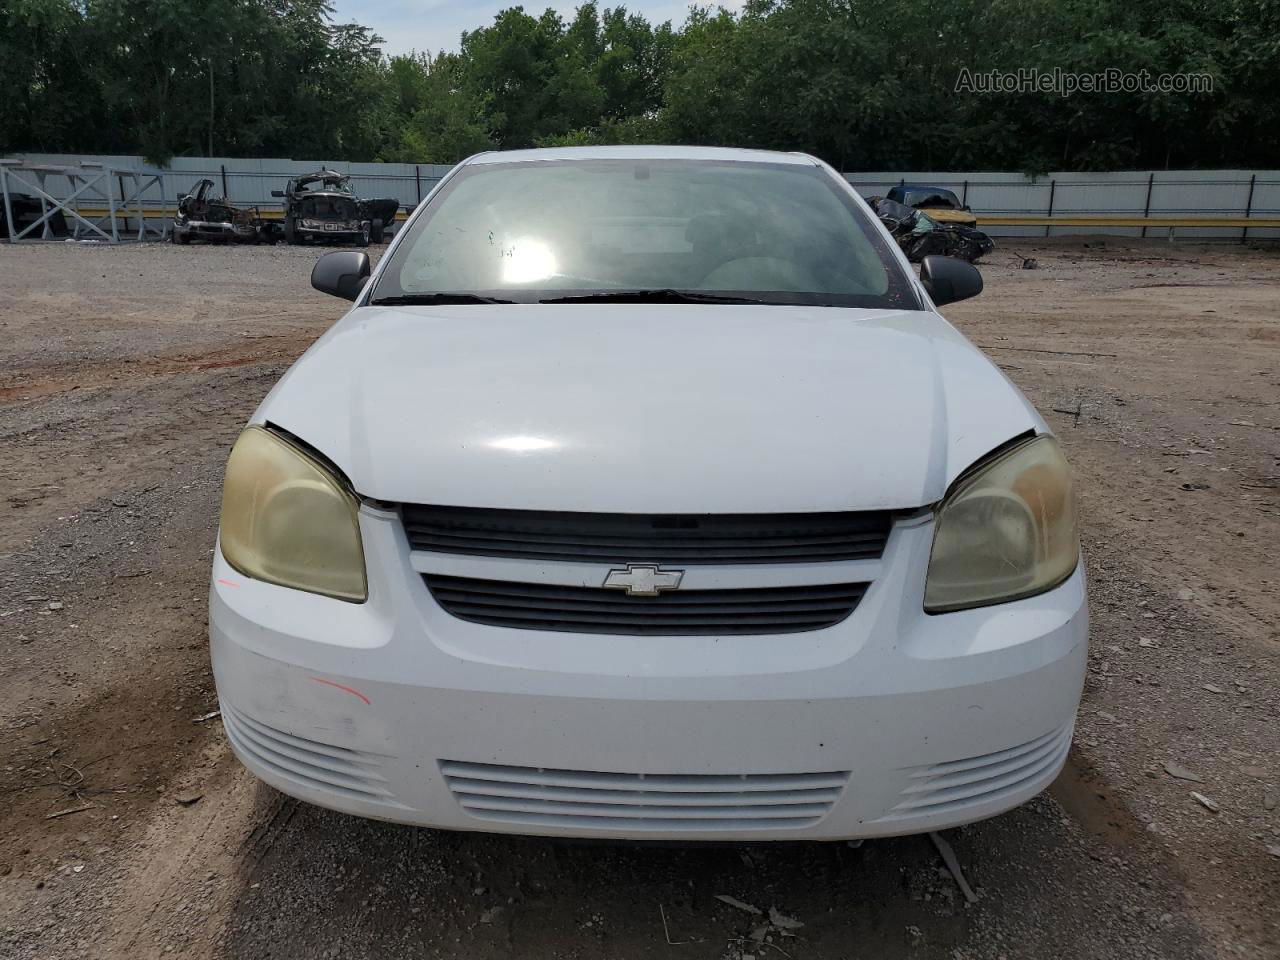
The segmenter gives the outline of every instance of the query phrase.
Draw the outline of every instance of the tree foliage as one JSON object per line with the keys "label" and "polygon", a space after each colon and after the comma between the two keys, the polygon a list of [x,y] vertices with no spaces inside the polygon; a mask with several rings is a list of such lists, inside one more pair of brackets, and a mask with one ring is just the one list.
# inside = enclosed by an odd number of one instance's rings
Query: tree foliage
{"label": "tree foliage", "polygon": [[[158,161],[184,154],[326,157],[448,163],[476,151],[547,145],[667,141],[810,151],[845,169],[1084,169],[1276,165],[1280,158],[1280,0],[785,0],[749,0],[740,13],[694,6],[683,25],[655,24],[625,8],[583,3],[567,21],[551,9],[537,15],[515,6],[463,36],[457,53],[384,56],[380,38],[358,23],[336,23],[326,0],[0,0],[0,78],[7,96],[0,118],[0,151],[139,153]],[[955,88],[962,67],[975,73],[1033,68],[1091,74],[1108,70],[1209,74],[1214,88],[1208,93],[964,93]]]}

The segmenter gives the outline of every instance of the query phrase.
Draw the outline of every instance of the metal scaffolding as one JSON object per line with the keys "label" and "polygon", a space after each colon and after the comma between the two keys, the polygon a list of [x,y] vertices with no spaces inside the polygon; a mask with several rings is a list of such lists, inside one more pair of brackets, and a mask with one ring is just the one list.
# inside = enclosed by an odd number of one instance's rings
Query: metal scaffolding
{"label": "metal scaffolding", "polygon": [[[10,243],[72,239],[115,243],[166,239],[168,232],[168,218],[162,219],[159,227],[147,225],[148,205],[163,207],[165,196],[164,174],[160,171],[89,162],[68,166],[32,163],[16,159],[0,159],[0,190]],[[20,228],[14,217],[17,200],[39,199],[40,215]],[[55,219],[60,213],[67,224],[68,237],[55,236]]]}

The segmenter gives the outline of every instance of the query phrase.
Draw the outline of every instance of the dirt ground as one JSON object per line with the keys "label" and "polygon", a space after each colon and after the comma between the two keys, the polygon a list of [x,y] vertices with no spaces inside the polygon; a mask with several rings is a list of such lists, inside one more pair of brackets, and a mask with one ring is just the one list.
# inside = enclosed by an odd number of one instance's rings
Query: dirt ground
{"label": "dirt ground", "polygon": [[[68,958],[594,958],[1150,958],[1280,957],[1280,249],[1101,239],[1007,243],[985,264],[986,293],[944,311],[1025,390],[1063,439],[1080,486],[1094,621],[1089,675],[1070,764],[1051,791],[1016,812],[948,834],[979,901],[966,905],[927,837],[831,845],[667,847],[574,844],[422,830],[347,818],[288,800],[244,773],[227,749],[217,716],[206,647],[206,592],[223,463],[237,431],[278,376],[344,308],[307,285],[314,252],[295,248],[0,246],[0,958]],[[804,922],[756,941],[760,918],[716,899],[721,894]],[[1039,270],[1022,270],[1008,247],[1039,260]]]}

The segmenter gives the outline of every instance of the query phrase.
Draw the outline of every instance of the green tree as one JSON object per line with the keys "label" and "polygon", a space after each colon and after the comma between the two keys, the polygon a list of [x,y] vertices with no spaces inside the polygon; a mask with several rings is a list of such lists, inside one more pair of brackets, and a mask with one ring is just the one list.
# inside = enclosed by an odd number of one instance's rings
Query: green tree
{"label": "green tree", "polygon": [[[678,28],[588,0],[568,18],[511,7],[463,36],[457,54],[383,56],[380,39],[359,23],[336,23],[328,0],[0,0],[0,80],[5,82],[6,108],[0,112],[0,146],[7,150],[135,153],[160,161],[179,153],[453,162],[476,150],[566,143],[682,142],[810,151],[845,169],[1091,169],[1223,165],[1273,166],[1280,157],[1280,4],[1275,0],[800,0],[749,0],[740,13],[697,7]],[[1116,68],[1150,75],[1191,72],[1213,75],[1213,93],[970,93],[955,89],[961,67],[976,73],[1034,68],[1090,74]]]}

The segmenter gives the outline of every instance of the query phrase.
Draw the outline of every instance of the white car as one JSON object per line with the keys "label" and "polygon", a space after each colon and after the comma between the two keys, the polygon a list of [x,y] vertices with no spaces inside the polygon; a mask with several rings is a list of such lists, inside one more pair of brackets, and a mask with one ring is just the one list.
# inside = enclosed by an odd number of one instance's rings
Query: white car
{"label": "white car", "polygon": [[769,840],[860,838],[935,830],[992,816],[1030,799],[1054,779],[1068,752],[1086,664],[1087,612],[1071,480],[1057,441],[1018,390],[934,308],[981,291],[978,271],[959,261],[928,257],[918,279],[866,205],[836,172],[811,156],[717,149],[626,146],[481,154],[456,167],[415,212],[372,274],[363,252],[334,252],[316,262],[312,283],[355,304],[279,381],[230,453],[209,604],[212,657],[228,741],[245,765],[268,784],[311,803],[363,816],[450,829],[583,837]]}

